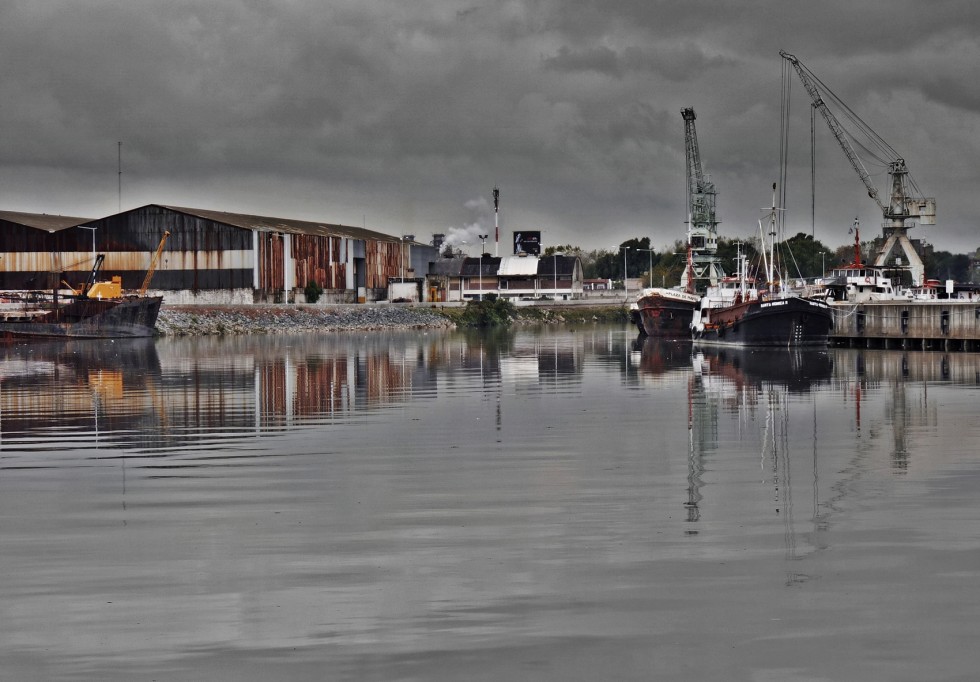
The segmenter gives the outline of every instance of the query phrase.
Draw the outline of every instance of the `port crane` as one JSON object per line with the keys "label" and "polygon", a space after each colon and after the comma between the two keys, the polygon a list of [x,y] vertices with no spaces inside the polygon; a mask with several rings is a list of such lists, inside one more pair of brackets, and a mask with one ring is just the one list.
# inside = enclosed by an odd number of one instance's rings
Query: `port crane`
{"label": "port crane", "polygon": [[681,109],[681,114],[684,121],[686,158],[686,206],[688,213],[688,234],[689,266],[682,275],[681,287],[689,291],[695,290],[693,279],[707,279],[714,285],[724,276],[717,255],[718,243],[716,209],[717,194],[714,183],[704,174],[700,154],[695,123],[696,115],[692,107]]}
{"label": "port crane", "polygon": [[151,260],[140,289],[138,291],[138,296],[142,297],[145,296],[166,242],[171,233],[169,231],[165,231]]}
{"label": "port crane", "polygon": [[[922,285],[924,277],[924,267],[907,234],[907,230],[915,226],[908,221],[919,220],[920,225],[934,225],[936,217],[936,199],[910,195],[909,187],[914,187],[905,160],[886,142],[852,112],[806,67],[793,55],[781,50],[779,55],[792,65],[808,93],[814,107],[822,116],[854,170],[881,211],[885,221],[883,225],[886,241],[878,252],[874,265],[878,267],[886,266],[888,258],[899,246],[906,257],[914,286]],[[869,173],[852,146],[848,134],[824,100],[824,93],[834,99],[850,114],[850,118],[879,150],[888,156],[888,174],[891,179],[891,194],[887,204],[883,201],[871,180]]]}

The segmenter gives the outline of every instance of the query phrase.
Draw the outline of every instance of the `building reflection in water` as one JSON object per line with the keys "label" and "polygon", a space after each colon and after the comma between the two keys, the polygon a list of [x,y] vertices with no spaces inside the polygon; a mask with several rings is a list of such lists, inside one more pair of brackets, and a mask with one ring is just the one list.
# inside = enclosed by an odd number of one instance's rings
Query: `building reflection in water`
{"label": "building reflection in water", "polygon": [[507,331],[488,333],[464,332],[335,334],[327,336],[282,336],[80,341],[0,346],[0,432],[1,444],[27,446],[37,436],[47,445],[59,435],[76,447],[173,448],[193,442],[223,444],[238,436],[342,419],[367,419],[371,414],[410,401],[425,401],[460,384],[475,382],[498,395],[497,423],[502,422],[499,395],[503,381],[543,387],[579,381],[585,354],[616,355],[604,333],[545,335]]}
{"label": "building reflection in water", "polygon": [[927,394],[910,401],[908,387],[940,383],[976,385],[980,379],[980,356],[973,354],[844,350],[821,352],[757,352],[693,347],[689,344],[633,338],[619,331],[599,328],[537,331],[361,333],[324,336],[287,336],[39,343],[0,345],[0,446],[28,449],[45,447],[58,437],[78,448],[100,447],[169,448],[192,442],[224,441],[242,435],[344,419],[370,419],[383,410],[412,401],[429,401],[476,382],[495,405],[497,429],[506,417],[501,408],[502,391],[580,391],[586,368],[620,373],[626,388],[666,382],[688,386],[691,489],[688,503],[691,520],[698,518],[704,460],[718,449],[718,412],[738,412],[744,419],[777,408],[765,392],[806,393],[818,384],[842,393],[858,432],[866,428],[862,409],[871,394],[887,403],[886,415],[892,436],[893,466],[898,470],[908,467],[907,431],[936,424],[938,407]]}

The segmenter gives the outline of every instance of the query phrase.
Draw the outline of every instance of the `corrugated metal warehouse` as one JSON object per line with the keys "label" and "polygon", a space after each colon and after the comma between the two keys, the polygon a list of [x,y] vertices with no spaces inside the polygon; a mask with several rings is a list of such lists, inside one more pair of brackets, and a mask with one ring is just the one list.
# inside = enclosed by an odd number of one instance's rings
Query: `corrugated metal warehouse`
{"label": "corrugated metal warehouse", "polygon": [[357,227],[155,204],[148,205],[96,220],[66,219],[45,224],[39,215],[0,213],[3,220],[4,260],[11,254],[22,254],[6,262],[0,259],[0,289],[49,287],[37,278],[37,272],[58,272],[71,284],[84,280],[91,268],[95,252],[106,254],[101,276],[121,275],[124,290],[140,287],[152,257],[165,233],[169,233],[149,289],[164,295],[167,303],[235,303],[304,301],[303,289],[313,280],[323,289],[322,302],[359,302],[385,299],[389,278],[402,277],[405,267],[404,239]]}
{"label": "corrugated metal warehouse", "polygon": [[[59,261],[53,254],[52,234],[88,222],[89,218],[5,211],[0,211],[0,237],[2,245],[0,249],[0,290],[24,290],[52,288],[57,284],[66,265],[73,265],[75,260]],[[82,263],[73,267],[87,272],[91,270],[93,260],[90,251],[81,256]],[[86,238],[91,244],[91,233],[83,232]]]}

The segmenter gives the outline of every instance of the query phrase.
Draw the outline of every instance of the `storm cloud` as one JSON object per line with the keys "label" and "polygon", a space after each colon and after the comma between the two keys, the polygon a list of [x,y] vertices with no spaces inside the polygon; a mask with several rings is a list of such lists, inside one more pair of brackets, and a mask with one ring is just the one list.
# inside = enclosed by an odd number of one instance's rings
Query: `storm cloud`
{"label": "storm cloud", "polygon": [[[717,2],[512,0],[481,2],[367,0],[267,3],[252,0],[144,1],[11,0],[0,7],[0,58],[5,66],[0,86],[0,206],[6,209],[98,217],[152,202],[360,225],[395,235],[453,233],[474,225],[473,200],[501,189],[501,240],[515,230],[544,230],[543,241],[600,248],[645,235],[659,248],[683,237],[685,216],[683,106],[695,108],[703,165],[717,186],[723,235],[749,237],[778,172],[781,48],[794,53],[906,159],[921,190],[939,201],[938,225],[913,231],[941,249],[972,252],[980,243],[976,228],[980,102],[975,90],[980,50],[972,28],[980,23],[980,7],[970,2]],[[882,218],[826,128],[817,129],[815,234],[829,245],[844,244],[855,215],[861,218],[865,236],[876,234]],[[795,81],[786,226],[793,232],[811,230],[810,197],[809,99]],[[885,190],[884,171],[873,169],[873,180]],[[118,192],[121,141],[122,193]]]}

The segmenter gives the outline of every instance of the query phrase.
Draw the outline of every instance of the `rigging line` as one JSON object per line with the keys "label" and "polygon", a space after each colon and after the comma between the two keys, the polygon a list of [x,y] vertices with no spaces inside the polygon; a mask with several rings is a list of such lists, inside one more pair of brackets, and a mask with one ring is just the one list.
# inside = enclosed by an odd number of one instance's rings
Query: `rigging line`
{"label": "rigging line", "polygon": [[810,133],[811,177],[811,239],[815,239],[815,124],[816,106],[811,104],[810,115]]}
{"label": "rigging line", "polygon": [[[791,86],[792,82],[789,64],[784,61],[782,70],[781,95],[781,106],[779,175],[779,206],[786,207],[786,181],[788,170],[788,135],[791,99]],[[784,216],[781,211],[776,217],[778,232],[782,232]]]}
{"label": "rigging line", "polygon": [[899,154],[865,122],[842,100],[833,91],[811,71],[804,66],[803,67],[807,74],[814,82],[818,84],[821,91],[836,103],[850,120],[856,124],[862,131],[867,136],[874,141],[881,150],[897,158]]}

